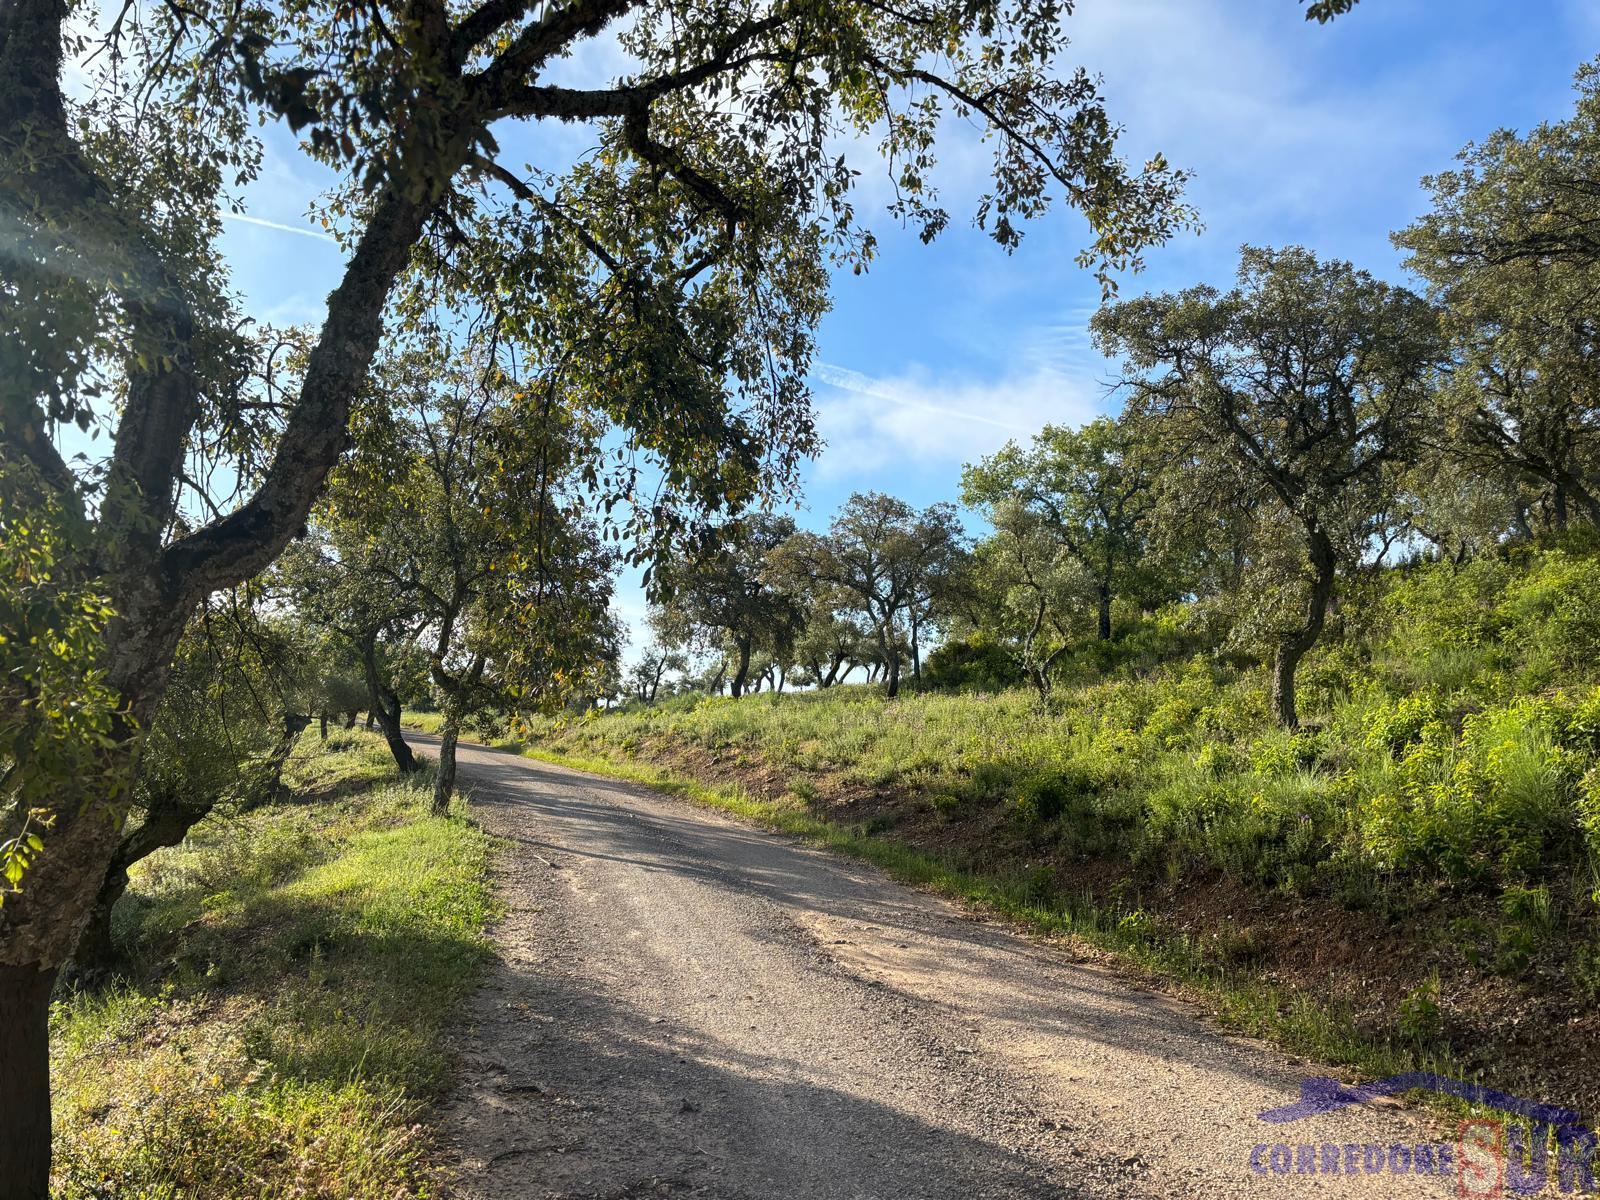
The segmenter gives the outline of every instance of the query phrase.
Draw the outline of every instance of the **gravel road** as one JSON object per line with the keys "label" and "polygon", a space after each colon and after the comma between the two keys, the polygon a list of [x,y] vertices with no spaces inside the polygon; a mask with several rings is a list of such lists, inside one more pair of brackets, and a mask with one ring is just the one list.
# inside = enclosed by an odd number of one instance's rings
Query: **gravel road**
{"label": "gravel road", "polygon": [[[1367,1105],[1273,1126],[1256,1114],[1298,1100],[1302,1078],[1323,1073],[1258,1043],[1224,1034],[1193,1008],[888,879],[871,867],[761,832],[650,790],[475,747],[460,747],[460,774],[476,818],[511,844],[497,870],[507,914],[495,931],[500,956],[457,1038],[465,1079],[441,1110],[440,1133],[459,1164],[454,1194],[464,1198],[705,1197],[717,1200],[883,1200],[1065,1197],[1442,1196],[1456,1192],[1455,1177],[1364,1170],[1364,1148],[1452,1141],[1398,1107]],[[1319,1146],[1309,1174],[1297,1146]]]}

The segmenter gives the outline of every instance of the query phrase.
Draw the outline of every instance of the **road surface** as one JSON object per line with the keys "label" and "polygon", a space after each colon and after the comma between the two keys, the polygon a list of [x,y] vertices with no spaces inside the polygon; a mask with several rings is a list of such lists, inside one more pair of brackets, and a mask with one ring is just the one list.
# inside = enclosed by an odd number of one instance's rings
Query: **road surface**
{"label": "road surface", "polygon": [[1442,1196],[1456,1193],[1457,1177],[1400,1172],[1419,1144],[1452,1140],[1398,1107],[1358,1106],[1285,1124],[1265,1124],[1257,1114],[1299,1100],[1301,1079],[1323,1073],[1256,1042],[1224,1034],[1191,1007],[889,879],[872,867],[762,832],[650,790],[464,744],[459,769],[475,817],[510,844],[496,871],[507,914],[494,931],[501,958],[473,1003],[459,1039],[464,1081],[443,1107],[438,1126],[459,1170],[454,1194],[464,1198],[703,1197],[718,1200],[953,1200],[1053,1197]]}

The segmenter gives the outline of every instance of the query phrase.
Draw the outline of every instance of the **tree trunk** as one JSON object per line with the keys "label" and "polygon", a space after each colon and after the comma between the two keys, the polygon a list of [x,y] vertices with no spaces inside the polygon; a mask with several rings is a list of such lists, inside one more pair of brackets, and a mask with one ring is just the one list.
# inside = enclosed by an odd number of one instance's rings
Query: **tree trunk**
{"label": "tree trunk", "polygon": [[50,997],[57,973],[55,969],[40,970],[30,965],[0,964],[0,1131],[0,1193],[8,1200],[48,1200],[51,1138],[51,1100],[49,1088],[48,1027]]}
{"label": "tree trunk", "polygon": [[320,739],[325,742],[328,737],[329,728],[328,715],[325,711],[319,714],[319,723]]}
{"label": "tree trunk", "polygon": [[1298,718],[1296,696],[1296,671],[1304,651],[1296,649],[1292,642],[1280,643],[1274,658],[1271,702],[1275,719],[1281,727],[1292,730],[1298,727]]}
{"label": "tree trunk", "polygon": [[738,667],[731,684],[731,694],[735,697],[739,697],[743,694],[748,675],[752,648],[751,640],[747,638],[736,641],[739,653]]}
{"label": "tree trunk", "polygon": [[1573,502],[1580,508],[1588,522],[1596,528],[1600,530],[1600,501],[1586,488],[1578,486],[1569,489]]}
{"label": "tree trunk", "polygon": [[913,676],[915,681],[920,684],[921,680],[919,634],[919,622],[913,620],[911,624],[911,645],[913,660]]}
{"label": "tree trunk", "polygon": [[433,815],[446,815],[453,793],[456,771],[456,751],[460,725],[459,717],[448,706],[442,728],[432,809]]}
{"label": "tree trunk", "polygon": [[900,681],[900,661],[898,648],[889,650],[887,668],[887,698],[895,698],[898,693]]}
{"label": "tree trunk", "polygon": [[375,641],[359,645],[370,703],[369,723],[374,714],[399,771],[403,774],[410,774],[421,768],[404,737],[400,723],[401,707],[398,697],[383,679],[378,669]]}
{"label": "tree trunk", "polygon": [[310,714],[293,713],[285,712],[283,719],[283,730],[278,743],[261,766],[258,776],[249,789],[245,803],[246,808],[258,806],[282,797],[281,773],[300,735],[310,723]]}
{"label": "tree trunk", "polygon": [[345,715],[344,729],[348,731],[355,727],[357,716],[357,710],[351,710]]}
{"label": "tree trunk", "polygon": [[283,732],[279,742],[264,765],[261,778],[252,789],[251,804],[263,803],[283,797],[281,777],[283,769],[300,736],[311,722],[309,714],[285,712],[283,720]]}
{"label": "tree trunk", "polygon": [[1522,502],[1515,502],[1513,513],[1513,525],[1519,537],[1524,540],[1532,540],[1533,533],[1529,518],[1529,509],[1527,504]]}
{"label": "tree trunk", "polygon": [[[187,804],[169,796],[154,798],[137,828],[123,838],[110,864],[73,957],[71,975],[79,983],[96,983],[112,972],[116,958],[112,937],[111,919],[114,907],[127,888],[131,866],[158,850],[181,843],[193,827],[213,811],[217,796]],[[285,739],[292,745],[293,735]]]}
{"label": "tree trunk", "polygon": [[370,707],[366,714],[364,726],[365,730],[369,732],[373,730],[375,723],[374,711]]}
{"label": "tree trunk", "polygon": [[1310,535],[1309,556],[1313,570],[1312,587],[1306,603],[1304,625],[1278,643],[1273,665],[1272,710],[1277,723],[1285,729],[1295,729],[1299,725],[1296,698],[1296,672],[1303,655],[1314,646],[1324,627],[1335,581],[1336,559],[1332,544],[1325,535],[1315,531]]}
{"label": "tree trunk", "polygon": [[129,880],[126,868],[114,862],[110,868],[78,942],[69,971],[69,984],[82,987],[92,986],[112,975],[117,959],[112,933],[112,916],[115,905],[125,891]]}
{"label": "tree trunk", "polygon": [[1101,642],[1111,641],[1112,636],[1112,617],[1111,613],[1112,595],[1110,580],[1101,580],[1097,587],[1098,627],[1098,637]]}

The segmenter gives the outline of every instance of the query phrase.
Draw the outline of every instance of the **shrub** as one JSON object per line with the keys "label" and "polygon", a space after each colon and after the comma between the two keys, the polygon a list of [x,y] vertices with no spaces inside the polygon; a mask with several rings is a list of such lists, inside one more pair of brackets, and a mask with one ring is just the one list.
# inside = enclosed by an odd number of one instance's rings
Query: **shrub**
{"label": "shrub", "polygon": [[1443,1018],[1440,1003],[1440,980],[1436,971],[1429,979],[1420,984],[1401,999],[1399,1009],[1399,1026],[1404,1035],[1419,1043],[1429,1043],[1438,1038],[1443,1031]]}
{"label": "shrub", "polygon": [[1532,872],[1577,830],[1576,777],[1577,756],[1555,744],[1554,730],[1559,724],[1554,707],[1547,701],[1525,699],[1467,716],[1458,740],[1437,720],[1428,720],[1396,762],[1385,787],[1365,799],[1361,818],[1363,839],[1368,849],[1390,865],[1417,868],[1441,860],[1450,873],[1470,877],[1492,874],[1510,878]]}
{"label": "shrub", "polygon": [[1382,748],[1397,756],[1420,741],[1426,728],[1439,722],[1441,707],[1435,694],[1422,692],[1390,701],[1378,699],[1365,711],[1363,724],[1364,743],[1371,748]]}
{"label": "shrub", "polygon": [[1081,815],[1089,809],[1087,803],[1104,782],[1088,764],[1074,762],[1063,765],[1040,769],[1025,776],[1017,783],[1008,804],[1017,817],[1028,824],[1053,820],[1070,811]]}
{"label": "shrub", "polygon": [[1600,607],[1594,600],[1600,593],[1600,558],[1574,556],[1556,549],[1539,555],[1532,570],[1507,588],[1498,610],[1509,644],[1521,648],[1526,656],[1522,685],[1531,689],[1545,686],[1562,673],[1575,673],[1591,679],[1600,668]]}
{"label": "shrub", "polygon": [[1431,564],[1410,570],[1400,576],[1378,607],[1392,635],[1403,632],[1404,649],[1413,657],[1440,647],[1485,646],[1501,640],[1504,615],[1499,609],[1500,602],[1515,572],[1502,560],[1483,558],[1459,566],[1448,563]]}
{"label": "shrub", "polygon": [[968,781],[967,792],[974,799],[981,802],[995,802],[1003,800],[1011,788],[1015,777],[1015,771],[1007,764],[996,761],[980,762],[973,770]]}
{"label": "shrub", "polygon": [[996,692],[1023,684],[1024,675],[1015,658],[1006,648],[980,636],[966,639],[952,639],[931,653],[924,665],[923,678],[926,688],[947,691]]}

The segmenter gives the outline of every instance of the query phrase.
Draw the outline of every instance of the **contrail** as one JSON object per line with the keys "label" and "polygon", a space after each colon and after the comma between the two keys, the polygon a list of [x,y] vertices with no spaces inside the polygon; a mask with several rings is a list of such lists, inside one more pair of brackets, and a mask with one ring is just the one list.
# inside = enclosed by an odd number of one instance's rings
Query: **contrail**
{"label": "contrail", "polygon": [[219,210],[219,214],[223,220],[239,222],[324,241],[337,245],[337,239],[325,232],[302,226],[294,226],[257,217],[225,210]]}
{"label": "contrail", "polygon": [[1032,429],[982,415],[927,403],[898,394],[880,382],[855,371],[825,363],[818,363],[811,372],[814,377],[831,386],[857,394],[884,400],[915,410],[930,414],[980,423],[1014,433],[1031,433]]}

